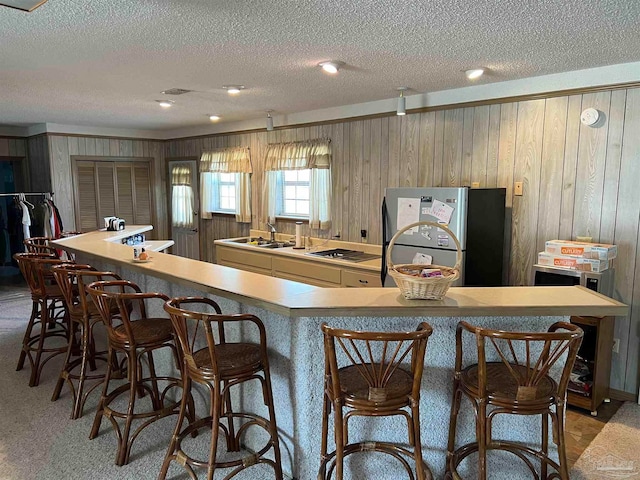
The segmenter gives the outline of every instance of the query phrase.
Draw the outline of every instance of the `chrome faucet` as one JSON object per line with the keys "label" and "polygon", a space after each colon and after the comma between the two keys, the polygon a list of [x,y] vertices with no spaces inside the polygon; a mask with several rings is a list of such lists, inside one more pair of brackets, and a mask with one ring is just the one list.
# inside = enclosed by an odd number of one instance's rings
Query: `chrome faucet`
{"label": "chrome faucet", "polygon": [[275,234],[277,233],[276,229],[271,223],[267,222],[267,226],[269,227],[270,231],[270,240],[271,242],[275,242],[276,241]]}

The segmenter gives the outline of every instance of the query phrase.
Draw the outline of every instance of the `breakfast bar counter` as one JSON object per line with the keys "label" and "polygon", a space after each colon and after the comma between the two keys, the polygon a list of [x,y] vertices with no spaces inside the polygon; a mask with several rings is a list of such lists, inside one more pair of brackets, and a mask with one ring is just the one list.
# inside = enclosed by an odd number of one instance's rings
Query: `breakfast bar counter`
{"label": "breakfast bar counter", "polygon": [[[324,322],[340,328],[375,331],[413,331],[422,320],[434,327],[427,348],[421,396],[421,427],[424,458],[436,478],[443,478],[444,471],[455,353],[455,330],[459,319],[483,327],[517,331],[544,331],[556,321],[567,321],[571,315],[607,316],[627,314],[627,306],[581,287],[519,287],[451,288],[443,301],[405,300],[397,288],[323,288],[156,252],[148,263],[133,263],[132,247],[106,241],[109,232],[99,231],[59,240],[54,243],[76,255],[77,261],[90,263],[97,268],[115,271],[140,285],[143,290],[162,292],[170,296],[205,295],[219,303],[224,313],[251,313],[262,319],[267,332],[278,427],[280,433],[284,472],[301,480],[315,479],[320,462],[320,441],[324,367],[323,346],[320,325]],[[345,464],[345,479],[396,479],[399,471],[393,459],[367,453],[351,457]],[[354,419],[349,438],[406,442],[406,426],[397,419]],[[539,418],[501,415],[493,427],[494,437],[534,444],[540,440]],[[490,464],[491,479],[528,478],[527,469],[511,458],[496,454]],[[458,442],[465,443],[476,436],[472,409],[462,404],[457,434]],[[251,388],[243,387],[242,401],[245,406],[259,412],[265,407]],[[473,456],[459,470],[465,477],[474,473]]]}

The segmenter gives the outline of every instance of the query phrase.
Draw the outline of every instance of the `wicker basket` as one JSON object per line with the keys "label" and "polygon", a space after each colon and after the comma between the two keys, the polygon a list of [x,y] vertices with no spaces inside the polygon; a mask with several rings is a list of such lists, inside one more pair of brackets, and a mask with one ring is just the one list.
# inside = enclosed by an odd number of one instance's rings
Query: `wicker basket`
{"label": "wicker basket", "polygon": [[[387,257],[387,268],[388,272],[406,299],[417,299],[440,300],[445,296],[451,284],[459,278],[462,259],[462,253],[460,244],[454,233],[445,226],[434,222],[424,221],[410,224],[397,232],[392,238],[388,248]],[[405,264],[394,265],[391,259],[393,247],[399,236],[409,229],[423,225],[427,225],[441,229],[452,238],[457,248],[456,264],[452,267],[435,265]],[[438,269],[442,272],[442,277],[419,277],[420,272],[425,268]]]}

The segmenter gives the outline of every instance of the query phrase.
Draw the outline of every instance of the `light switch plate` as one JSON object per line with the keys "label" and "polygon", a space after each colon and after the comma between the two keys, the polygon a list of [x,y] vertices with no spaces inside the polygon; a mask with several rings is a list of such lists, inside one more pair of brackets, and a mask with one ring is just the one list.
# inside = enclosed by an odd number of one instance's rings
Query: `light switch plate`
{"label": "light switch plate", "polygon": [[471,185],[472,188],[478,188],[480,187],[480,183],[478,182],[472,182]]}
{"label": "light switch plate", "polygon": [[522,196],[523,194],[523,182],[515,182],[514,189],[514,195],[517,196]]}

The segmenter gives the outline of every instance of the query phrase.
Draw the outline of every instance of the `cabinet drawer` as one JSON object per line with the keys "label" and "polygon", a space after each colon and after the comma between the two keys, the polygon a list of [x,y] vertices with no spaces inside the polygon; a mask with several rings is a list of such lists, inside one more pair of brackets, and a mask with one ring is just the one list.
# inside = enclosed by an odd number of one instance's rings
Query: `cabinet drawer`
{"label": "cabinet drawer", "polygon": [[235,264],[250,267],[254,267],[265,270],[268,270],[270,275],[272,263],[271,255],[253,252],[246,249],[226,248],[217,246],[216,251],[216,256],[218,264],[224,264],[235,267]]}
{"label": "cabinet drawer", "polygon": [[326,282],[340,287],[341,281],[341,269],[338,267],[334,267],[322,264],[318,262],[304,261],[286,258],[279,258],[273,257],[273,268],[275,276],[279,276],[278,272],[319,281],[323,283]]}
{"label": "cabinet drawer", "polygon": [[342,284],[346,287],[381,287],[381,282],[380,275],[378,274],[366,272],[349,270],[342,270]]}

